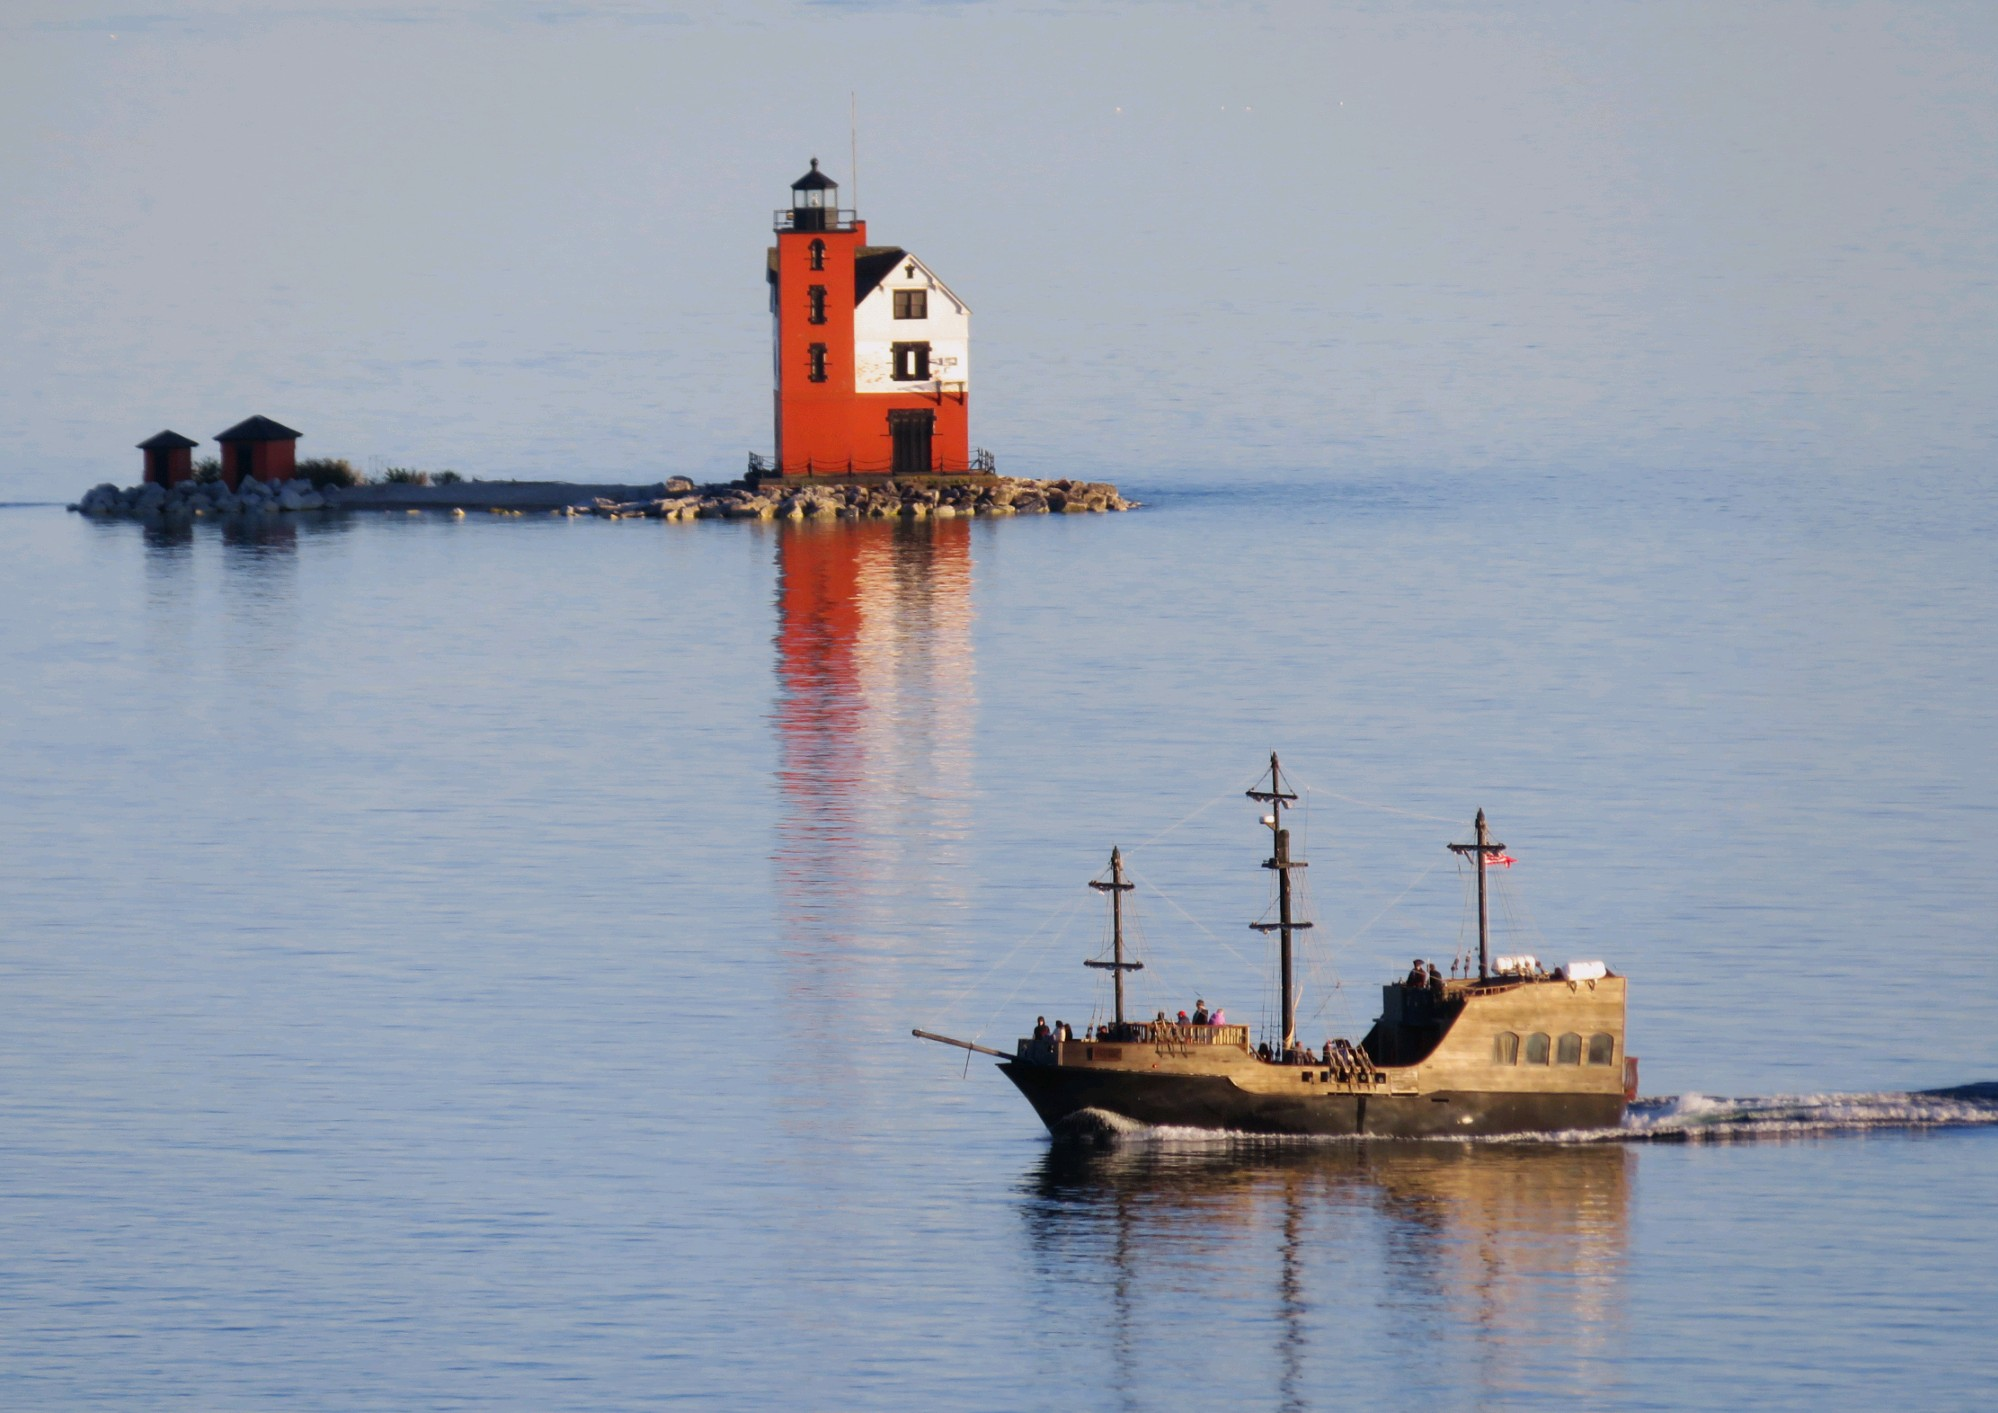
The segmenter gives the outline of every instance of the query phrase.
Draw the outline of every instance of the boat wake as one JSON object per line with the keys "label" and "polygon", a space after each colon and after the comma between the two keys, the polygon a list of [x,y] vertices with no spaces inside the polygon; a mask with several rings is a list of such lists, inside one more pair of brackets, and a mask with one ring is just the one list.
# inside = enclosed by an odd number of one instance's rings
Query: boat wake
{"label": "boat wake", "polygon": [[1639,1100],[1629,1106],[1622,1129],[1586,1136],[1614,1141],[1673,1142],[1737,1142],[1810,1135],[1886,1131],[1916,1131],[1998,1124],[1998,1084],[1984,1083],[1931,1091],[1892,1093],[1824,1094],[1726,1098],[1691,1093],[1673,1097]]}
{"label": "boat wake", "polygon": [[[1731,1098],[1692,1093],[1633,1101],[1620,1128],[1471,1138],[1447,1137],[1418,1141],[1453,1143],[1697,1143],[1750,1142],[1846,1133],[1911,1132],[1998,1125],[1998,1081],[1928,1091],[1764,1096]],[[1137,1144],[1224,1146],[1370,1141],[1344,1137],[1301,1137],[1145,1124],[1106,1110],[1091,1108],[1071,1115],[1056,1127],[1057,1142],[1103,1147]]]}

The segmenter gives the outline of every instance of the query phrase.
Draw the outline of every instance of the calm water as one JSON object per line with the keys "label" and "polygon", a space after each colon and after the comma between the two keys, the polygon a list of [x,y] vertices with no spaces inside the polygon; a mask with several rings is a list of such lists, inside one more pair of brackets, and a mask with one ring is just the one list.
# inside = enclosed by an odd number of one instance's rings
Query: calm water
{"label": "calm water", "polygon": [[[1907,1092],[1998,1078],[1998,876],[1993,875],[1998,495],[1967,478],[1611,480],[1553,475],[1136,490],[1151,506],[1128,517],[831,528],[386,517],[168,537],[26,507],[0,518],[0,1402],[11,1408],[864,1407],[1784,1406],[1983,1406],[1998,1372],[1998,1134],[1984,1105],[1908,1100]],[[1261,1025],[1271,996],[1254,808],[1240,796],[1274,747],[1310,791],[1298,821],[1321,943],[1304,972],[1306,1035],[1363,1031],[1383,979],[1463,942],[1464,886],[1444,848],[1482,805],[1520,863],[1502,880],[1499,944],[1628,971],[1648,1130],[1733,1130],[1736,1142],[1283,1146],[1152,1134],[1095,1154],[1060,1151],[990,1067],[908,1037],[915,1024],[1007,1045],[1035,1016],[1095,1017],[1101,903],[1081,886],[1119,843],[1136,871],[1143,1008],[1210,999]]]}

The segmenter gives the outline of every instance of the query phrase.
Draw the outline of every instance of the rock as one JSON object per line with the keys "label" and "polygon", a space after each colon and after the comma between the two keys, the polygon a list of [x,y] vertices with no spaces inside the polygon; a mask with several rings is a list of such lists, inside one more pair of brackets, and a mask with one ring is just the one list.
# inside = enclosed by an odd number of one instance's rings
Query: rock
{"label": "rock", "polygon": [[664,484],[664,491],[668,494],[683,494],[692,492],[696,489],[695,484],[690,479],[683,476],[673,476],[667,478]]}
{"label": "rock", "polygon": [[932,511],[933,516],[938,519],[946,519],[955,518],[959,513],[956,507],[947,503],[938,505]]}
{"label": "rock", "polygon": [[451,512],[451,517],[456,520],[461,520],[465,518],[465,510],[461,508],[454,508]]}

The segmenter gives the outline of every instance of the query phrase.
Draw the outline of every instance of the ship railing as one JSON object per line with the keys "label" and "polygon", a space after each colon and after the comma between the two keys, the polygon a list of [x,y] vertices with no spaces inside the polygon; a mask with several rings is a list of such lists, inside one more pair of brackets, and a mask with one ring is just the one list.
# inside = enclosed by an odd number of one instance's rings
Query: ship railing
{"label": "ship railing", "polygon": [[1128,1022],[1120,1026],[1113,1024],[1102,1026],[1093,1039],[1094,1043],[1129,1043],[1184,1047],[1207,1046],[1230,1046],[1247,1049],[1249,1040],[1249,1027],[1245,1025],[1199,1025],[1170,1022]]}

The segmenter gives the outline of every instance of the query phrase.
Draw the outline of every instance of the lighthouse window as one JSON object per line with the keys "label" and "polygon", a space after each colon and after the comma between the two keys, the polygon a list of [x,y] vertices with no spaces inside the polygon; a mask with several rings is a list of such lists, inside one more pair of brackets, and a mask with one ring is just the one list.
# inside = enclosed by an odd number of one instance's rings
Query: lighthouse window
{"label": "lighthouse window", "polygon": [[1549,1060],[1549,1037],[1543,1033],[1536,1033],[1527,1037],[1526,1044],[1525,1063],[1533,1065],[1546,1065]]}
{"label": "lighthouse window", "polygon": [[1591,1065],[1601,1065],[1606,1066],[1612,1063],[1614,1054],[1614,1037],[1608,1033],[1596,1033],[1589,1036],[1587,1052],[1587,1063]]}
{"label": "lighthouse window", "polygon": [[899,381],[926,380],[930,377],[929,355],[931,346],[925,342],[899,342],[891,345],[893,360],[892,378]]}
{"label": "lighthouse window", "polygon": [[825,260],[826,246],[822,240],[814,239],[809,245],[809,268],[813,271],[822,271],[825,267]]}
{"label": "lighthouse window", "polygon": [[813,382],[827,382],[826,360],[827,356],[827,345],[815,342],[808,347],[809,369],[809,380]]}
{"label": "lighthouse window", "polygon": [[1519,1048],[1519,1035],[1506,1031],[1494,1037],[1494,1060],[1495,1064],[1511,1066],[1517,1063]]}
{"label": "lighthouse window", "polygon": [[813,285],[808,288],[808,322],[817,325],[824,324],[826,320],[826,287],[822,285]]}
{"label": "lighthouse window", "polygon": [[1557,1063],[1561,1065],[1579,1065],[1581,1061],[1582,1040],[1579,1034],[1567,1033],[1560,1037],[1557,1048]]}
{"label": "lighthouse window", "polygon": [[898,319],[927,319],[927,289],[905,289],[893,291],[893,318]]}

